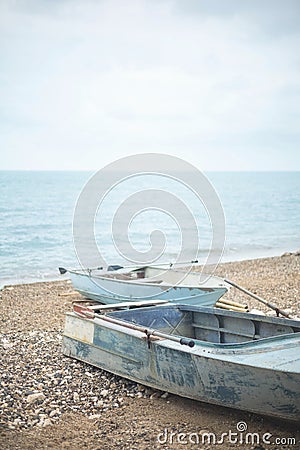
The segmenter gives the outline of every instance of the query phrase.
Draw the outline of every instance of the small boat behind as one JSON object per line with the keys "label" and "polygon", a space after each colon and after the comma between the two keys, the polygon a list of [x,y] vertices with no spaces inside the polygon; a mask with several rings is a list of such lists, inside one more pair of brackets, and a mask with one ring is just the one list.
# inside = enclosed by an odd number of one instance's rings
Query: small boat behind
{"label": "small boat behind", "polygon": [[214,276],[210,276],[187,270],[176,269],[172,267],[148,266],[129,269],[118,266],[110,266],[108,270],[98,269],[67,270],[60,267],[60,273],[69,272],[74,289],[81,293],[85,297],[106,304],[112,303],[145,300],[152,300],[159,299],[182,304],[190,304],[206,306],[212,306],[226,293],[230,286],[221,278]]}
{"label": "small boat behind", "polygon": [[[98,304],[91,306],[74,305],[75,311],[67,313],[63,340],[63,353],[67,355],[142,384],[181,396],[205,402],[294,421],[300,421],[300,320],[272,317],[207,308],[190,305],[167,304],[144,307],[143,302],[138,305],[130,303],[125,306],[143,306],[138,308],[109,311],[109,305],[102,306]],[[120,303],[116,308],[124,307]]]}

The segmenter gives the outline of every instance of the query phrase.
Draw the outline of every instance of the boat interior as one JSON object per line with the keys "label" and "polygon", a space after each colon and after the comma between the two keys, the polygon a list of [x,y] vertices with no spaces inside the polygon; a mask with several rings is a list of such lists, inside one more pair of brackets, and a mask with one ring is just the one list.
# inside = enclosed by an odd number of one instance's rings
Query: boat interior
{"label": "boat interior", "polygon": [[218,277],[210,276],[196,272],[192,272],[187,270],[162,267],[146,266],[145,267],[134,269],[130,271],[122,270],[109,271],[104,274],[98,274],[102,277],[116,280],[133,281],[144,283],[157,283],[155,284],[165,283],[173,285],[193,286],[197,286],[202,284],[206,287],[228,287],[224,281],[224,280]]}
{"label": "boat interior", "polygon": [[216,309],[195,307],[187,305],[164,305],[166,306],[130,309],[112,312],[108,314],[110,316],[168,334],[186,337],[207,342],[221,344],[233,344],[259,340],[266,338],[292,334],[300,332],[300,320],[266,316],[256,315],[248,313],[242,313]]}

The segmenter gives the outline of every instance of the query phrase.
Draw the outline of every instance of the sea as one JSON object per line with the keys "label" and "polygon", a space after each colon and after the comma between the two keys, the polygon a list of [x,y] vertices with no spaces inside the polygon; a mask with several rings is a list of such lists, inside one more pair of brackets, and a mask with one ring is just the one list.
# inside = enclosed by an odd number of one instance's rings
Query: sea
{"label": "sea", "polygon": [[[143,261],[148,263],[189,262],[189,258],[204,262],[210,251],[215,252],[222,262],[273,256],[300,250],[300,172],[206,172],[205,178],[216,194],[221,206],[216,217],[211,212],[211,205],[207,205],[186,182],[182,184],[180,173],[173,178],[152,174],[146,174],[123,179],[120,173],[118,184],[105,179],[106,192],[99,193],[98,203],[92,218],[89,200],[84,203],[81,199],[98,198],[90,181],[96,176],[101,179],[102,173],[73,171],[0,171],[0,285],[60,279],[58,267],[72,268],[90,264],[94,267],[102,263],[128,265]],[[214,232],[224,237],[224,243],[217,242],[217,248],[213,248]],[[78,230],[76,220],[74,230],[74,215],[88,225]],[[179,261],[180,255],[184,255],[184,261]],[[96,243],[97,252],[90,242]]]}

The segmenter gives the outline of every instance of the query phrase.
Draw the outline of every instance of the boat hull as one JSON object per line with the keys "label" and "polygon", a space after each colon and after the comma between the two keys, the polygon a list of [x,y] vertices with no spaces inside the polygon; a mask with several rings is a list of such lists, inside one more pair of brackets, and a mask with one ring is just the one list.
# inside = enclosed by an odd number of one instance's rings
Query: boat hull
{"label": "boat hull", "polygon": [[190,287],[177,285],[168,287],[156,284],[151,284],[123,281],[90,276],[91,275],[70,271],[70,277],[74,288],[85,297],[105,304],[114,304],[117,302],[123,302],[145,300],[157,300],[155,299],[166,300],[176,303],[193,305],[210,306],[214,305],[227,291],[227,287]]}
{"label": "boat hull", "polygon": [[[232,350],[214,351],[209,345],[199,340],[193,349],[167,339],[147,341],[145,333],[134,330],[129,330],[119,325],[108,323],[100,319],[89,320],[70,313],[66,317],[66,323],[63,341],[63,353],[67,355],[142,384],[178,395],[200,401],[253,412],[261,414],[296,421],[300,419],[300,381],[299,360],[295,356],[300,343],[299,333],[294,336],[285,336],[281,339],[262,340],[262,344],[255,342],[253,348],[248,349],[248,343],[240,353]],[[272,362],[293,359],[297,359],[296,370],[272,368]]]}

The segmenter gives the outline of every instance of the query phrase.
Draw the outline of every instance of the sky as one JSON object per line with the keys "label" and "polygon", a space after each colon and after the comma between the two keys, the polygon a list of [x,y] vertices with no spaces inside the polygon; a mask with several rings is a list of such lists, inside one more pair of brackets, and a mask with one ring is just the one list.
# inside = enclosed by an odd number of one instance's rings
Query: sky
{"label": "sky", "polygon": [[219,170],[300,170],[300,0],[82,0],[0,0],[0,169],[23,170],[97,170],[119,158],[145,152],[165,153],[182,158],[204,171]]}

